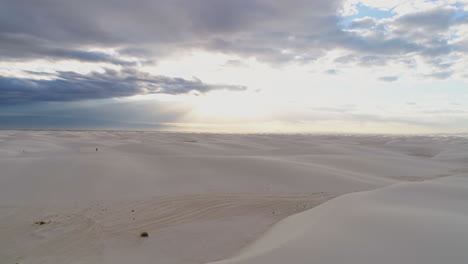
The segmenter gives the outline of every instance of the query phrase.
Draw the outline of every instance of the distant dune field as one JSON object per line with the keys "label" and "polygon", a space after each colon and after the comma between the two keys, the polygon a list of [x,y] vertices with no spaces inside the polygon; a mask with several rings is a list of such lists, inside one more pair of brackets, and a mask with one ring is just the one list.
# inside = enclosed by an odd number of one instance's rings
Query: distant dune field
{"label": "distant dune field", "polygon": [[262,264],[350,263],[466,263],[468,259],[468,205],[468,139],[463,137],[431,136],[258,135],[99,131],[21,131],[0,130],[0,263],[69,263],[78,264],[107,263],[111,264],[136,263],[188,264],[209,262]]}

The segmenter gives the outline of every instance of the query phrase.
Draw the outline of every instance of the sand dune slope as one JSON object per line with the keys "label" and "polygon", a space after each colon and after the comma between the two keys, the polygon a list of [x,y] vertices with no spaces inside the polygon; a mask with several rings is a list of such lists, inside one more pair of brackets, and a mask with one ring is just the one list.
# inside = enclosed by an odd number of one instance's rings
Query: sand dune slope
{"label": "sand dune slope", "polygon": [[276,225],[260,239],[236,258],[215,263],[258,264],[267,264],[286,263],[295,264],[318,263],[324,264],[343,263],[357,264],[378,263],[384,264],[405,263],[419,264],[456,263],[468,263],[468,252],[466,246],[468,242],[468,175],[415,183],[404,183],[371,191],[346,195],[327,202],[309,211],[289,217]]}

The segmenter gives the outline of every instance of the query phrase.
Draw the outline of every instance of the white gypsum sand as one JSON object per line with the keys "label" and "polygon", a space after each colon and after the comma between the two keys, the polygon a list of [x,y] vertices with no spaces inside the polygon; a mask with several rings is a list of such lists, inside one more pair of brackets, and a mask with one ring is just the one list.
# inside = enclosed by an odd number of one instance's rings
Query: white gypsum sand
{"label": "white gypsum sand", "polygon": [[461,176],[454,176],[425,182],[411,183],[403,183],[371,191],[345,195],[325,203],[311,210],[287,218],[276,225],[267,233],[238,256],[228,260],[216,262],[216,264],[273,264],[288,263],[295,264],[318,263],[326,264],[343,263],[357,264],[370,263],[392,264],[397,263],[425,264],[432,263],[467,263],[468,259],[467,244],[468,246],[468,174]]}
{"label": "white gypsum sand", "polygon": [[[440,263],[440,259],[422,256],[422,250],[430,250],[432,254],[455,254],[444,263],[455,263],[466,256],[454,244],[466,245],[465,210],[461,201],[466,198],[465,179],[468,167],[468,139],[451,137],[288,135],[238,135],[100,131],[0,131],[0,261],[7,263],[202,263],[230,258],[226,263],[335,263],[344,260],[348,263]],[[409,237],[424,244],[400,242]],[[148,232],[149,237],[140,237],[141,232]],[[380,261],[379,256],[389,259]]]}

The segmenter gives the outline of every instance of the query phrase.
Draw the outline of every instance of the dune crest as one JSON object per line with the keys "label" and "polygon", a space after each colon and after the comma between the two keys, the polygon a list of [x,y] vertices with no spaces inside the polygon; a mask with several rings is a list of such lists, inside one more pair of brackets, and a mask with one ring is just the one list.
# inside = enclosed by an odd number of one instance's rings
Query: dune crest
{"label": "dune crest", "polygon": [[417,183],[403,183],[371,191],[345,195],[325,203],[313,209],[287,218],[277,224],[263,236],[240,255],[232,259],[212,263],[221,264],[264,264],[289,263],[293,264],[306,263],[349,263],[353,264],[380,263],[412,263],[416,264],[439,263],[464,263],[468,258],[468,253],[465,247],[468,243],[468,208],[466,204],[468,197],[468,174],[457,176]]}

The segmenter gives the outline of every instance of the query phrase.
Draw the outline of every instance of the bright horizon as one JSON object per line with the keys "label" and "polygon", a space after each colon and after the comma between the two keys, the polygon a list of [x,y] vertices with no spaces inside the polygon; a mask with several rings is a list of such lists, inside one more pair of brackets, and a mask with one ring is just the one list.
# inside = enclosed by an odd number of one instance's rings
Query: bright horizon
{"label": "bright horizon", "polygon": [[0,128],[77,129],[114,129],[244,133],[382,133],[386,134],[465,133],[468,129],[468,0],[427,1],[421,0],[397,1],[367,0],[298,0],[283,2],[264,0],[227,1],[205,0],[181,1],[147,0],[129,4],[115,0],[85,1],[80,2],[51,0],[35,1],[3,0],[0,20]]}

